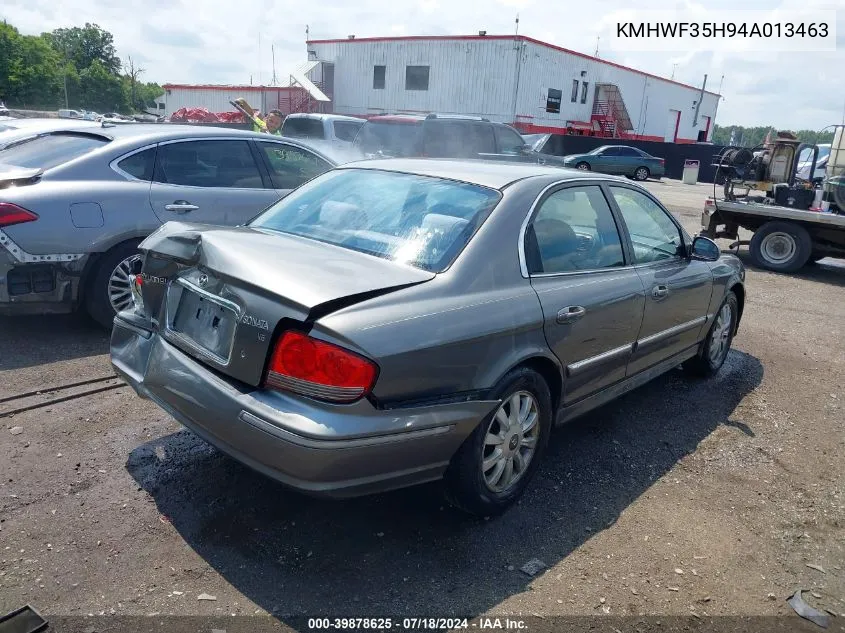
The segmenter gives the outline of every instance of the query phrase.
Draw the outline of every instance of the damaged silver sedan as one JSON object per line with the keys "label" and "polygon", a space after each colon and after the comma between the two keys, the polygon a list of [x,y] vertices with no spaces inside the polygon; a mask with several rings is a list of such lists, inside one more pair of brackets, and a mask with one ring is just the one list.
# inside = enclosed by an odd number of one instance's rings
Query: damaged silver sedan
{"label": "damaged silver sedan", "polygon": [[115,317],[111,348],[113,366],[139,394],[150,399],[203,438],[240,461],[298,490],[338,497],[352,496],[445,478],[449,498],[458,506],[483,516],[503,511],[522,494],[537,469],[553,424],[565,422],[682,363],[692,373],[710,376],[724,364],[745,303],[743,265],[705,238],[692,239],[646,190],[625,180],[552,168],[501,163],[418,160],[388,160],[348,165],[315,178],[242,227],[229,228],[170,221],[141,244],[143,271],[134,278],[135,307]]}

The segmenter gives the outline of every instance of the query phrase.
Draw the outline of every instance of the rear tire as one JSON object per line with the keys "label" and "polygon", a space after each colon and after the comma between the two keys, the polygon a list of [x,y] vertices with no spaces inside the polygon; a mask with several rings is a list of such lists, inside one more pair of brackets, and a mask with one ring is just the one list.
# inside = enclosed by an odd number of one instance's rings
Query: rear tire
{"label": "rear tire", "polygon": [[812,238],[804,227],[796,223],[779,221],[771,221],[764,225],[754,233],[749,247],[751,258],[758,266],[772,271],[789,273],[797,271],[805,265],[812,255]]}
{"label": "rear tire", "polygon": [[[540,374],[528,368],[522,367],[509,372],[494,389],[491,399],[501,400],[500,406],[477,427],[454,456],[445,476],[448,501],[463,511],[480,516],[490,516],[500,514],[513,504],[524,492],[535,473],[547,445],[552,423],[552,401],[548,385]],[[532,412],[536,414],[532,425]]]}
{"label": "rear tire", "polygon": [[633,177],[636,181],[646,181],[650,175],[650,170],[646,167],[642,166],[637,168],[634,172]]}
{"label": "rear tire", "polygon": [[[102,255],[90,277],[86,290],[85,304],[86,310],[93,320],[103,327],[110,330],[117,311],[114,304],[127,307],[132,304],[126,303],[124,295],[118,292],[118,287],[124,275],[128,276],[135,261],[140,261],[140,256],[138,252],[138,240],[121,244]],[[125,290],[129,301],[132,300],[128,282]]]}
{"label": "rear tire", "polygon": [[591,170],[591,166],[586,162],[585,161],[581,161],[575,165],[575,168],[579,170],[585,171],[589,171]]}
{"label": "rear tire", "polygon": [[730,349],[737,326],[737,321],[739,314],[737,296],[730,291],[715,316],[705,339],[700,346],[697,355],[683,363],[682,368],[689,374],[700,377],[709,377],[715,375],[724,363]]}

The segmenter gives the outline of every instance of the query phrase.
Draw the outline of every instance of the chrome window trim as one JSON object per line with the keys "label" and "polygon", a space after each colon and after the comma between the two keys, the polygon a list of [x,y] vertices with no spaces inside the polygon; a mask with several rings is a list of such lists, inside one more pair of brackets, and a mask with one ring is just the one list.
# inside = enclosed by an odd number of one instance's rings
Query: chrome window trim
{"label": "chrome window trim", "polygon": [[[550,190],[556,187],[567,186],[577,186],[581,184],[601,186],[603,184],[610,185],[619,182],[610,178],[596,177],[578,177],[564,180],[560,180],[546,186],[536,197],[522,223],[518,236],[518,254],[521,274],[523,278],[528,279],[532,278],[561,276],[623,270],[636,267],[631,264],[619,267],[610,267],[578,271],[568,271],[556,273],[540,273],[532,275],[528,274],[524,242],[527,229],[533,215],[539,203]],[[622,235],[617,228],[621,245],[624,240]],[[643,188],[634,186],[638,189]]]}

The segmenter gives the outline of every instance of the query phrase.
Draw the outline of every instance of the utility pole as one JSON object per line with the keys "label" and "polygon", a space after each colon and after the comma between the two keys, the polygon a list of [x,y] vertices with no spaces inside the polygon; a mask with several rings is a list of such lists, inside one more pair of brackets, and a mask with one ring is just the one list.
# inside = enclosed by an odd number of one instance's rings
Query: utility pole
{"label": "utility pole", "polygon": [[600,36],[597,36],[596,49],[595,47],[594,57],[599,57],[599,48]]}
{"label": "utility pole", "polygon": [[516,55],[515,64],[515,82],[513,100],[512,122],[515,124],[517,115],[519,86],[521,65],[522,44],[519,40],[519,14],[517,14],[515,20],[515,26],[514,47]]}
{"label": "utility pole", "polygon": [[673,80],[675,75],[675,71],[678,65],[678,63],[674,63],[673,66],[671,75],[670,79],[672,79]]}
{"label": "utility pole", "polygon": [[275,86],[277,81],[276,74],[275,63],[274,44],[271,44],[272,66],[272,78],[271,85]]}

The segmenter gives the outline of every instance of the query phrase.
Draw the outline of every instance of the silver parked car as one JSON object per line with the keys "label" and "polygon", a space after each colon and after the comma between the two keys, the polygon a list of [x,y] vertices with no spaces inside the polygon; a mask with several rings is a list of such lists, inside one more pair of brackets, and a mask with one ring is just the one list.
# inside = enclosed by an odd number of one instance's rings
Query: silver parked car
{"label": "silver parked car", "polygon": [[143,271],[135,278],[136,307],[115,317],[110,353],[115,370],[141,395],[151,399],[200,436],[246,464],[302,491],[344,497],[446,478],[450,499],[466,510],[485,515],[501,511],[518,498],[536,470],[554,422],[565,422],[682,363],[690,372],[710,376],[723,365],[741,316],[745,297],[743,265],[704,237],[692,239],[646,189],[618,178],[532,165],[414,159],[392,159],[346,165],[312,180],[241,228],[222,228],[171,221],[142,243]]}
{"label": "silver parked car", "polygon": [[242,224],[302,183],[357,155],[320,144],[216,127],[132,124],[49,132],[0,152],[0,314],[23,314],[41,312],[67,312],[82,304],[98,322],[110,328],[115,313],[132,301],[129,284],[132,268],[139,259],[136,245],[164,222],[175,219],[230,225]]}

